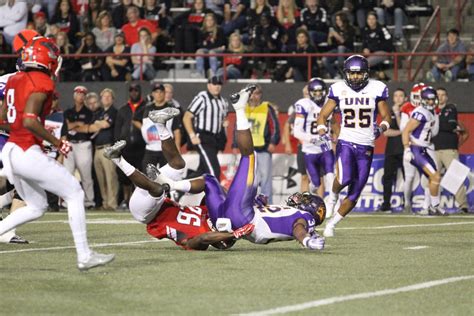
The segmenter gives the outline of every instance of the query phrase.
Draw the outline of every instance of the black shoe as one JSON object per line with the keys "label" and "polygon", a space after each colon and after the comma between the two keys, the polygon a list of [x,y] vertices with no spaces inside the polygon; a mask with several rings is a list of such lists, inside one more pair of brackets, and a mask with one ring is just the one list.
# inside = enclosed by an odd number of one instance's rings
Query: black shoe
{"label": "black shoe", "polygon": [[10,240],[9,243],[18,244],[29,244],[29,242],[21,237],[17,235],[13,236]]}
{"label": "black shoe", "polygon": [[383,205],[378,209],[377,208],[376,212],[383,213],[391,213],[391,208]]}
{"label": "black shoe", "polygon": [[468,208],[462,208],[461,207],[460,212],[465,214],[469,214],[469,212]]}

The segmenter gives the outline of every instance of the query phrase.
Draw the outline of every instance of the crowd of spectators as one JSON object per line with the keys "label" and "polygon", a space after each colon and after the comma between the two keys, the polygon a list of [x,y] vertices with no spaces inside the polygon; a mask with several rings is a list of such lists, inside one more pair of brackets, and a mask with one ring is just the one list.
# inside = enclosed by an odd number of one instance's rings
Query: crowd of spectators
{"label": "crowd of spectators", "polygon": [[[61,80],[70,81],[124,80],[144,78],[149,80],[154,78],[158,70],[171,68],[170,63],[162,63],[163,58],[141,57],[131,57],[120,54],[175,53],[202,54],[197,57],[188,57],[196,61],[196,77],[209,78],[226,70],[231,78],[271,78],[275,80],[293,79],[300,82],[307,79],[307,58],[281,58],[254,58],[246,60],[237,56],[226,58],[224,65],[222,57],[206,57],[213,53],[286,53],[295,54],[319,52],[346,53],[357,51],[366,54],[395,51],[394,42],[404,41],[403,25],[407,22],[406,5],[417,4],[416,0],[196,0],[179,1],[163,0],[8,0],[0,4],[0,53],[7,53],[14,34],[25,28],[35,29],[44,36],[54,38],[65,55],[107,53],[112,56],[68,57],[61,73]],[[313,59],[312,74],[327,78],[336,78],[340,75],[338,68],[342,61],[334,57]],[[369,63],[377,69],[389,57],[371,55]],[[1,60],[0,73],[11,70],[12,64]],[[355,42],[363,43],[361,47],[354,47]],[[179,7],[186,8],[180,11],[170,10]],[[395,26],[389,30],[386,25]]]}

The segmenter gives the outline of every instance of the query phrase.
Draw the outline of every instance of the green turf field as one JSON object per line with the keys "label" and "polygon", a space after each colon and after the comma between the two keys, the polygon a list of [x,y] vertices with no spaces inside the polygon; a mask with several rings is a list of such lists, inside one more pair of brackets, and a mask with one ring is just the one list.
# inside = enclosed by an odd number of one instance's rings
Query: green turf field
{"label": "green turf field", "polygon": [[[66,213],[48,213],[40,220],[20,228],[18,232],[33,243],[25,246],[0,244],[1,276],[0,288],[2,299],[0,315],[24,314],[91,315],[119,314],[125,315],[224,315],[261,312],[268,314],[278,311],[299,315],[474,315],[474,216],[428,217],[385,215],[354,215],[340,223],[335,238],[328,239],[324,252],[311,252],[300,248],[296,242],[284,242],[260,246],[241,241],[228,251],[191,252],[182,250],[169,241],[155,242],[147,236],[144,226],[133,223],[130,214],[89,212],[87,216],[89,237],[96,250],[115,253],[118,257],[111,265],[82,273],[75,268],[75,256]],[[450,279],[455,277],[467,277],[464,279]]]}

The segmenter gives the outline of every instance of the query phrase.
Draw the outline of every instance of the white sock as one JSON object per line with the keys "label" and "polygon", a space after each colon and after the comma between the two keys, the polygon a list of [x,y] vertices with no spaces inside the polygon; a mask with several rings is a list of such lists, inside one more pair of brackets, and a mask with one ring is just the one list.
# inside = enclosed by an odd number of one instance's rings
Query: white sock
{"label": "white sock", "polygon": [[136,169],[131,165],[121,156],[122,157],[118,158],[111,159],[124,173],[127,177],[131,175]]}
{"label": "white sock", "polygon": [[76,248],[77,256],[78,261],[87,261],[91,253],[91,249],[89,247],[87,239],[86,220],[83,199],[84,194],[83,193],[74,198],[66,200],[68,208],[67,208],[69,220],[69,224],[72,232],[74,243]]}
{"label": "white sock", "polygon": [[170,132],[167,127],[163,124],[159,123],[156,123],[157,128],[159,136],[161,141],[163,141],[172,137]]}
{"label": "white sock", "polygon": [[12,203],[13,198],[14,194],[14,190],[12,190],[0,196],[0,208],[2,208]]}
{"label": "white sock", "polygon": [[332,189],[335,177],[334,173],[329,173],[324,176],[325,186],[329,194],[329,197],[330,201],[335,203],[337,202],[338,194],[334,193]]}
{"label": "white sock", "polygon": [[188,192],[191,190],[191,181],[189,180],[182,180],[180,181],[172,181],[169,183],[170,187],[171,190],[175,190],[187,193]]}
{"label": "white sock", "polygon": [[339,212],[335,212],[334,216],[331,219],[327,225],[327,226],[331,226],[334,227],[338,224],[337,223],[341,221],[344,217],[339,214]]}
{"label": "white sock", "polygon": [[239,109],[237,110],[236,111],[236,124],[237,130],[245,130],[250,128],[251,126],[248,120],[244,109]]}
{"label": "white sock", "polygon": [[438,196],[430,196],[431,200],[431,205],[432,207],[436,207],[439,206],[440,202],[440,197]]}
{"label": "white sock", "polygon": [[405,206],[411,205],[412,188],[413,178],[414,177],[407,177],[404,183],[404,200]]}
{"label": "white sock", "polygon": [[428,209],[428,208],[431,204],[431,194],[429,188],[430,187],[425,187],[424,190],[424,196],[423,205],[423,209]]}

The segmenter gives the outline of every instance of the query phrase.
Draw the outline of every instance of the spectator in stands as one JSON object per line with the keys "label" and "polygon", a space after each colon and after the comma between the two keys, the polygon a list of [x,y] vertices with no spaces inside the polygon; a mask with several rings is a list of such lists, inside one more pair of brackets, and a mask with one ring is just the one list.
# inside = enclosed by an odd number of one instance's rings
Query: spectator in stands
{"label": "spectator in stands", "polygon": [[[285,79],[293,79],[296,81],[308,81],[308,57],[288,57],[288,68],[285,75]],[[288,51],[296,55],[299,54],[305,54],[316,53],[316,49],[311,43],[310,35],[306,29],[302,28],[297,30],[296,36],[297,44],[292,48]],[[316,58],[311,58],[311,66],[312,64],[311,73],[313,77],[317,70],[317,62]]]}
{"label": "spectator in stands", "polygon": [[277,9],[276,14],[276,18],[279,24],[283,31],[283,33],[281,36],[281,41],[285,47],[296,44],[296,30],[300,24],[300,11],[296,5],[294,0],[279,0]]}
{"label": "spectator in stands", "polygon": [[120,4],[113,9],[112,14],[113,24],[117,29],[121,29],[128,21],[127,16],[127,9],[132,6],[133,6],[132,1],[133,0],[122,0]]}
{"label": "spectator in stands", "polygon": [[224,8],[225,0],[205,0],[205,7],[212,11],[216,16],[216,20],[217,20],[219,24],[221,24],[224,18],[223,19],[224,13]]}
{"label": "spectator in stands", "polygon": [[392,188],[396,183],[398,170],[403,168],[403,154],[404,150],[401,137],[401,132],[399,127],[400,123],[400,111],[401,107],[406,101],[406,95],[404,90],[398,87],[393,94],[392,101],[393,103],[391,111],[391,121],[390,128],[383,133],[387,137],[387,141],[385,149],[384,164],[384,174],[382,179],[383,189],[383,202],[378,211],[385,212],[391,211],[391,204]]}
{"label": "spectator in stands", "polygon": [[[0,58],[0,76],[5,74],[14,72],[15,70],[15,66],[16,60],[13,58]],[[12,53],[12,49],[10,45],[5,41],[5,37],[3,36],[3,32],[0,31],[0,54],[10,54]]]}
{"label": "spectator in stands", "polygon": [[192,53],[196,52],[201,28],[206,14],[213,12],[205,7],[204,0],[194,0],[191,10],[178,15],[174,20],[175,29],[174,34],[175,45],[174,50],[177,53]]}
{"label": "spectator in stands", "polygon": [[[148,117],[149,112],[156,110],[160,110],[165,108],[174,107],[174,104],[166,100],[166,91],[165,86],[161,83],[156,82],[152,86],[152,93],[153,101],[147,104],[143,111],[136,112],[134,115],[133,120],[135,126],[140,127],[143,138],[146,144],[145,151],[142,162],[142,171],[146,171],[147,164],[152,164],[158,167],[164,166],[167,162],[165,157],[162,152],[161,143],[156,123],[152,122]],[[181,123],[181,117],[176,117],[166,122],[166,126],[173,134],[180,133]]]}
{"label": "spectator in stands", "polygon": [[392,36],[386,27],[380,25],[377,20],[377,15],[373,10],[367,14],[367,25],[364,29],[362,34],[363,44],[363,54],[367,56],[367,59],[369,63],[369,67],[373,67],[382,63],[386,60],[389,60],[390,56],[375,56],[370,54],[377,53],[382,53],[393,52],[394,48],[392,40]]}
{"label": "spectator in stands", "polygon": [[379,21],[381,25],[395,25],[394,34],[395,40],[399,41],[404,39],[403,28],[404,22],[407,18],[404,9],[406,5],[406,0],[382,0],[380,5],[377,11]]}
{"label": "spectator in stands", "polygon": [[[247,52],[247,47],[243,44],[240,33],[236,32],[230,35],[227,48],[224,52],[231,55],[224,57],[225,71],[225,77],[228,79],[238,79],[242,78],[243,74],[247,72],[247,58],[241,55]],[[222,67],[217,70],[217,76],[224,77],[224,68]]]}
{"label": "spectator in stands", "polygon": [[101,51],[105,52],[113,46],[114,42],[114,38],[118,31],[113,25],[112,27],[112,21],[110,13],[107,11],[100,12],[95,21],[95,26],[92,30],[92,32],[95,36],[96,40],[96,44]]}
{"label": "spectator in stands", "polygon": [[[74,58],[64,58],[59,74],[60,81],[81,81],[81,68],[79,62]],[[69,38],[67,34],[63,32],[59,32],[56,37],[56,43],[59,48],[62,55],[70,54],[74,54],[74,48],[69,42]]]}
{"label": "spectator in stands", "polygon": [[[103,57],[91,56],[86,57],[80,57],[79,62],[81,66],[81,73],[82,81],[101,81],[101,68],[103,64]],[[87,32],[81,41],[81,45],[76,52],[76,55],[83,54],[92,54],[103,53],[97,46],[95,40],[95,35],[91,32]]]}
{"label": "spectator in stands", "polygon": [[80,25],[75,13],[74,13],[71,2],[70,0],[59,0],[56,6],[55,13],[51,19],[49,24],[55,24],[59,27],[60,31],[61,31],[67,34],[69,38],[69,42],[74,46],[76,46],[76,38],[77,34],[80,30]]}
{"label": "spectator in stands", "polygon": [[[459,160],[459,153],[458,149],[462,143],[467,140],[468,134],[464,127],[459,123],[456,105],[452,103],[448,103],[448,94],[446,89],[441,87],[436,90],[438,98],[438,107],[441,111],[439,117],[439,132],[433,139],[435,150],[437,165],[440,170],[444,167],[447,171],[453,160]],[[463,213],[468,213],[468,205],[466,195],[466,188],[463,183],[454,197],[459,206],[459,208]],[[459,137],[458,132],[461,136],[461,144]]]}
{"label": "spectator in stands", "polygon": [[[171,102],[176,108],[181,109],[181,106],[179,102],[175,99],[174,98],[174,88],[171,84],[167,83],[166,83],[164,84],[163,84],[165,88],[165,99],[167,102]],[[179,149],[181,145],[178,146],[178,150]]]}
{"label": "spectator in stands", "polygon": [[92,144],[90,138],[91,135],[88,132],[78,131],[82,125],[92,124],[92,113],[85,105],[85,97],[87,93],[87,88],[83,86],[76,86],[74,89],[74,107],[67,109],[64,113],[64,122],[61,133],[61,136],[69,141],[72,146],[72,150],[64,161],[64,167],[72,174],[78,169],[81,179],[81,183],[85,193],[85,199],[84,204],[87,209],[95,206],[92,173]]}
{"label": "spectator in stands", "polygon": [[[223,31],[221,27],[217,23],[216,17],[213,13],[206,14],[199,37],[198,51],[197,49],[196,54],[207,54],[222,53],[225,48],[225,39]],[[200,76],[206,77],[205,68],[205,57],[199,56],[201,57],[196,57],[196,69]],[[216,74],[219,64],[218,57],[209,57],[209,63],[210,73],[209,78]]]}
{"label": "spectator in stands", "polygon": [[351,26],[354,22],[354,17],[352,13],[353,9],[354,9],[353,2],[352,0],[333,0],[329,1],[325,1],[325,8],[329,17],[331,17],[331,23],[329,24],[335,25],[336,23],[335,19],[336,15],[339,11],[343,11],[347,16]]}
{"label": "spectator in stands", "polygon": [[51,35],[51,28],[46,19],[46,15],[44,12],[40,11],[34,14],[34,28],[41,36],[48,37]]}
{"label": "spectator in stands", "polygon": [[467,51],[464,44],[459,37],[459,31],[456,29],[450,29],[447,33],[447,41],[439,46],[436,52],[439,53],[452,53],[449,55],[432,56],[432,61],[434,65],[432,69],[427,74],[427,80],[431,82],[439,82],[442,78],[446,83],[457,79],[458,72],[464,67],[465,55],[460,55],[456,53],[462,53]]}
{"label": "spectator in stands", "polygon": [[474,81],[474,43],[472,43],[469,52],[472,54],[467,55],[466,58],[466,68],[469,80],[470,81]]}
{"label": "spectator in stands", "polygon": [[305,7],[306,8],[302,9],[300,18],[301,20],[301,27],[305,28],[308,32],[310,36],[312,43],[316,46],[321,43],[326,41],[328,37],[328,17],[327,12],[324,8],[320,6],[319,0],[305,0]]}
{"label": "spectator in stands", "polygon": [[158,34],[157,29],[153,23],[149,21],[144,19],[140,19],[140,12],[138,8],[134,6],[127,7],[127,17],[129,22],[122,26],[122,30],[125,35],[126,42],[128,46],[132,47],[136,43],[140,41],[139,34],[138,34],[141,29],[146,28],[151,35],[151,39],[150,43],[154,42]]}
{"label": "spectator in stands", "polygon": [[[114,137],[115,141],[120,140],[125,140],[127,144],[122,154],[125,159],[137,169],[141,169],[142,165],[142,160],[145,148],[145,144],[139,128],[133,124],[132,117],[139,111],[143,111],[145,106],[145,102],[142,97],[141,92],[141,86],[137,83],[131,83],[129,87],[129,99],[127,103],[118,110],[114,131]],[[120,204],[119,209],[127,209],[131,194],[131,183],[122,171],[118,170],[118,178],[123,187],[123,195],[124,199]]]}
{"label": "spectator in stands", "polygon": [[[274,25],[268,12],[262,12],[260,19],[260,23],[254,27],[251,33],[251,44],[253,47],[253,53],[273,53],[277,52],[278,47],[279,43],[278,41],[280,33],[278,26]],[[274,63],[271,57],[254,57],[254,71],[256,71],[256,75],[259,77],[263,76],[263,74],[273,69],[273,65]]]}
{"label": "spectator in stands", "polygon": [[164,31],[168,31],[172,23],[171,19],[167,14],[167,9],[165,3],[161,3],[157,0],[145,0],[143,6],[144,18],[154,24],[156,28],[160,30],[160,32]]}
{"label": "spectator in stands", "polygon": [[250,5],[250,0],[225,0],[224,9],[224,19],[223,28],[224,34],[227,38],[231,34],[236,30],[242,31],[247,23],[246,13],[247,9]]}
{"label": "spectator in stands", "polygon": [[[257,171],[256,184],[260,189],[260,193],[268,197],[268,203],[272,205],[272,154],[280,141],[280,127],[276,110],[271,103],[262,99],[263,94],[263,90],[261,86],[257,84],[257,87],[251,95],[245,108],[245,113],[249,122],[252,122],[251,132],[255,153],[256,151]],[[237,143],[236,134],[234,134],[233,148],[237,150]]]}
{"label": "spectator in stands", "polygon": [[[144,80],[151,80],[155,77],[156,73],[153,64],[154,56],[132,56],[131,58],[133,66],[132,79],[136,80],[141,79],[141,75],[143,75]],[[152,44],[152,34],[147,28],[143,28],[138,32],[140,41],[132,45],[131,50],[131,54],[156,54],[156,48]]]}
{"label": "spectator in stands", "polygon": [[0,7],[0,28],[3,30],[3,34],[6,42],[10,45],[12,44],[13,38],[18,33],[22,30],[26,28],[28,17],[28,11],[27,4],[23,1],[13,0],[9,0],[3,3]]}
{"label": "spectator in stands", "polygon": [[104,157],[103,152],[105,147],[114,143],[114,129],[118,111],[114,108],[115,95],[114,91],[106,87],[100,94],[101,108],[95,114],[93,120],[93,125],[99,125],[100,127],[94,139],[95,150],[94,161],[94,166],[102,198],[102,209],[116,209],[118,205],[117,201],[118,189],[119,189],[116,169],[114,164],[109,160]]}
{"label": "spectator in stands", "polygon": [[252,5],[250,9],[248,9],[247,16],[247,25],[249,30],[251,30],[257,25],[260,23],[260,19],[261,15],[265,12],[268,16],[273,17],[274,15],[273,9],[269,4],[268,0],[258,0],[254,1],[250,1]]}
{"label": "spectator in stands", "polygon": [[352,0],[354,8],[356,13],[356,17],[357,23],[362,35],[366,26],[367,19],[368,15],[368,13],[374,10],[374,9],[377,5],[377,0]]}
{"label": "spectator in stands", "polygon": [[[327,41],[330,48],[329,53],[339,53],[339,54],[352,52],[354,49],[355,29],[350,24],[347,14],[343,11],[336,12],[335,22],[335,26],[330,28]],[[329,57],[323,57],[322,61],[331,79],[341,79],[341,72],[337,69],[335,63],[337,59],[337,67],[339,68],[340,70],[347,56]]]}
{"label": "spectator in stands", "polygon": [[[101,10],[101,7],[100,0],[89,0],[89,4],[86,12],[85,13],[82,24],[83,24],[83,29],[85,32],[90,31],[97,25],[97,20],[99,16],[99,14],[104,10]],[[110,18],[109,24],[112,24],[111,15]]]}
{"label": "spectator in stands", "polygon": [[115,35],[114,40],[114,45],[105,52],[113,54],[108,56],[107,56],[105,60],[105,65],[103,69],[103,77],[104,81],[131,81],[131,60],[129,56],[122,55],[130,53],[130,47],[125,45],[125,38],[123,33],[121,31]]}

